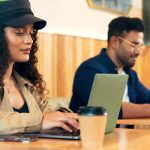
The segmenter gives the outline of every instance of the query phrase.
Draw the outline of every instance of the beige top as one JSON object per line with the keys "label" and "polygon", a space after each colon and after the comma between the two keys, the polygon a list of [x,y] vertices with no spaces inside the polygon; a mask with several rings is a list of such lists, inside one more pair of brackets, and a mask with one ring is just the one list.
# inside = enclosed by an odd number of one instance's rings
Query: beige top
{"label": "beige top", "polygon": [[14,72],[13,75],[16,80],[17,83],[19,88],[23,95],[28,107],[29,111],[29,113],[22,113],[14,112],[14,111],[9,101],[7,93],[4,90],[4,94],[3,98],[0,103],[0,135],[5,134],[11,134],[20,132],[24,132],[39,131],[41,130],[43,115],[43,113],[52,112],[62,109],[68,111],[69,111],[66,105],[62,103],[58,103],[55,101],[50,101],[47,99],[43,99],[41,102],[39,99],[38,95],[37,95],[30,90],[33,89],[33,85],[27,80],[26,80],[19,75],[18,73]]}

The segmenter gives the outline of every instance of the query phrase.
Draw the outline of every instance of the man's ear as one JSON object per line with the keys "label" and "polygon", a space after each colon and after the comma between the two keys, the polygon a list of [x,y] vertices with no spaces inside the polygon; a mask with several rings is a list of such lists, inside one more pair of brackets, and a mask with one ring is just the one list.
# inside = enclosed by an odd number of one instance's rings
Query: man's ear
{"label": "man's ear", "polygon": [[110,39],[109,43],[110,47],[112,47],[114,49],[118,49],[119,45],[119,38],[116,36],[112,36]]}

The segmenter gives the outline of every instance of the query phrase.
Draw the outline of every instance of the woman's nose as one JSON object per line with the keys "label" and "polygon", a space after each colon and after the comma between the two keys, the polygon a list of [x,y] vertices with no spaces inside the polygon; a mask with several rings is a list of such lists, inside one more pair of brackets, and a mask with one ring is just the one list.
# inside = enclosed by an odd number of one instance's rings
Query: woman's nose
{"label": "woman's nose", "polygon": [[23,39],[25,44],[32,44],[33,42],[33,40],[31,34],[27,34],[23,37],[25,38]]}

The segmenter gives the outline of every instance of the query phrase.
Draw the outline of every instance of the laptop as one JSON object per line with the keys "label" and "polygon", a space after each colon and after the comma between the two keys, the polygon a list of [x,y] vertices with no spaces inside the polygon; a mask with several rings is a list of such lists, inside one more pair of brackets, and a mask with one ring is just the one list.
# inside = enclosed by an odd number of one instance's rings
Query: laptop
{"label": "laptop", "polygon": [[[94,79],[88,103],[88,106],[101,106],[105,107],[108,113],[108,114],[105,133],[108,133],[113,132],[114,128],[115,130],[116,123],[120,109],[124,93],[127,82],[128,76],[128,75],[107,74],[96,74]],[[40,133],[38,136],[41,138],[47,138],[66,139],[71,139],[76,140],[80,139],[80,132],[76,132],[70,133],[60,128],[54,128],[54,129],[44,132]]]}
{"label": "laptop", "polygon": [[55,128],[54,128],[45,132],[45,131],[39,134],[38,137],[41,138],[50,138],[59,139],[74,140],[79,140],[80,138],[80,131],[75,131],[71,133],[66,131],[67,130],[65,130],[61,128],[57,127]]}
{"label": "laptop", "polygon": [[88,106],[100,106],[105,108],[108,114],[107,119],[105,133],[109,133],[114,131],[120,110],[124,94],[127,83],[128,77],[128,75],[108,74],[96,74],[94,80],[91,91],[88,103]]}

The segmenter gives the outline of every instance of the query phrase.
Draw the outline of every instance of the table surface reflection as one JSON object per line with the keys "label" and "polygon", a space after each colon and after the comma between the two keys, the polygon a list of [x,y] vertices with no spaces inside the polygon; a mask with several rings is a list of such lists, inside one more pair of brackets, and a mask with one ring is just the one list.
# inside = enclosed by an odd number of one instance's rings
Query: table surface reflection
{"label": "table surface reflection", "polygon": [[[150,130],[132,129],[128,129],[118,128],[112,133],[106,134],[104,140],[103,148],[100,149],[102,150],[149,150],[150,148]],[[0,150],[70,150],[83,150],[81,144],[80,140],[65,140],[47,139],[40,139],[37,141],[29,143],[13,142],[0,142]]]}

